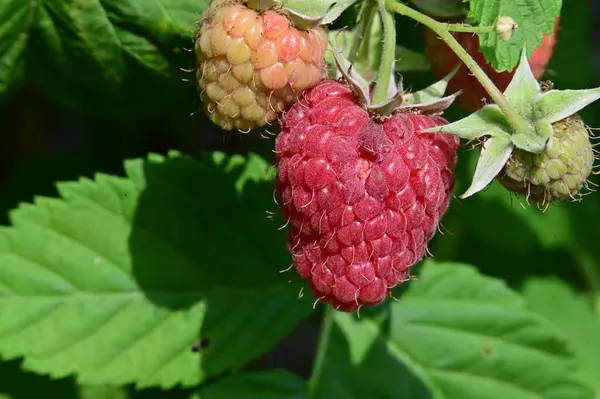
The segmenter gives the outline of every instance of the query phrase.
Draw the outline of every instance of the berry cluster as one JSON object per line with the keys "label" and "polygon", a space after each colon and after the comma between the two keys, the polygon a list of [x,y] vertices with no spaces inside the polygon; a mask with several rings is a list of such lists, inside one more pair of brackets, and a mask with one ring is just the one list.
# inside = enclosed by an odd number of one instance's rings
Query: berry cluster
{"label": "berry cluster", "polygon": [[[554,33],[546,36],[528,60],[524,52],[518,69],[499,73],[487,64],[479,49],[478,37],[470,33],[455,34],[458,41],[504,94],[505,100],[491,105],[490,88],[482,85],[463,64],[446,87],[451,92],[463,91],[458,103],[473,114],[452,124],[441,116],[457,95],[446,97],[410,94],[401,85],[382,102],[372,87],[333,46],[335,61],[341,79],[325,78],[327,31],[318,18],[305,18],[314,24],[296,24],[303,16],[282,8],[278,0],[251,2],[261,4],[255,9],[242,0],[214,0],[204,13],[196,39],[197,78],[201,96],[210,119],[224,130],[248,131],[278,121],[281,128],[275,143],[277,175],[276,189],[279,205],[288,226],[288,246],[296,271],[307,283],[317,299],[345,312],[382,303],[394,287],[410,278],[410,268],[422,259],[447,209],[453,189],[459,137],[480,140],[481,154],[469,195],[481,190],[495,178],[509,190],[540,203],[577,197],[591,172],[594,158],[587,130],[576,111],[600,97],[600,91],[560,92],[539,84],[554,50],[559,22],[557,18]],[[426,52],[433,73],[444,81],[461,60],[433,31],[426,30]],[[509,16],[498,19],[497,34],[506,41],[517,26]],[[505,112],[506,107],[514,107],[515,112]]]}

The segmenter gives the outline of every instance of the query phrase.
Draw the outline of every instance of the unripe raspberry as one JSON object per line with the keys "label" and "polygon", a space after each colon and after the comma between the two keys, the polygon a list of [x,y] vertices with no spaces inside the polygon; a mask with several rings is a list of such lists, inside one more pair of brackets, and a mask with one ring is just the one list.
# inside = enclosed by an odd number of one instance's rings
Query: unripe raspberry
{"label": "unripe raspberry", "polygon": [[287,18],[273,10],[258,12],[235,0],[216,0],[205,10],[195,44],[195,52],[197,60],[197,79],[207,113],[212,121],[223,129],[245,131],[271,123],[296,100],[302,91],[318,82],[324,74],[325,65],[324,56],[327,45],[325,29],[321,28],[302,30],[295,28]]}
{"label": "unripe raspberry", "polygon": [[539,204],[547,204],[551,201],[571,198],[575,198],[583,187],[592,170],[594,159],[593,149],[589,139],[588,131],[579,115],[575,114],[553,124],[554,136],[550,148],[541,154],[530,153],[519,149],[515,149],[498,179],[503,186],[516,193],[524,195]]}

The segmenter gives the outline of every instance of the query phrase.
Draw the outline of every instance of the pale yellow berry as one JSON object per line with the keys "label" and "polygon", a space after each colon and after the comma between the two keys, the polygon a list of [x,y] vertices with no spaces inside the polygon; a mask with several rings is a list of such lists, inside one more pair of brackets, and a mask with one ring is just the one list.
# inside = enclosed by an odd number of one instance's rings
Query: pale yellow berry
{"label": "pale yellow berry", "polygon": [[325,64],[324,56],[327,46],[325,29],[321,27],[305,30],[296,29],[287,18],[273,9],[260,14],[247,7],[238,0],[213,0],[202,16],[202,23],[196,39],[194,50],[197,62],[196,75],[203,102],[211,120],[225,130],[236,129],[243,131],[273,123],[281,113],[300,97],[303,91],[317,83],[324,76]]}

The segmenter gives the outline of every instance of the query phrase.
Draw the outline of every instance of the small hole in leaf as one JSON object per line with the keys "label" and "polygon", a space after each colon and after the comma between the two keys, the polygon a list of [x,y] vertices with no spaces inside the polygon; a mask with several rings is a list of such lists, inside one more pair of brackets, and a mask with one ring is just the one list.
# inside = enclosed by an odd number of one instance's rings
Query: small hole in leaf
{"label": "small hole in leaf", "polygon": [[192,352],[197,353],[205,349],[209,346],[210,342],[209,338],[207,338],[205,337],[198,341],[192,348]]}

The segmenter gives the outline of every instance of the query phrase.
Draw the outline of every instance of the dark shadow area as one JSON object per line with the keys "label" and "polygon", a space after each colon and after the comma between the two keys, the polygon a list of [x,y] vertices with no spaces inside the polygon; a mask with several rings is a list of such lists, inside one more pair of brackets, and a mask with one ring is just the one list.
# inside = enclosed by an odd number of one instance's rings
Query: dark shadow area
{"label": "dark shadow area", "polygon": [[[134,277],[147,298],[157,306],[182,312],[202,302],[205,312],[195,341],[189,343],[190,354],[197,357],[207,375],[211,377],[241,366],[261,355],[290,333],[311,312],[312,300],[309,295],[297,299],[302,283],[295,272],[279,273],[290,265],[291,259],[285,245],[285,230],[277,230],[283,223],[272,200],[273,183],[265,179],[264,163],[253,156],[246,165],[241,158],[217,161],[207,155],[199,160],[186,156],[168,158],[164,162],[144,161],[143,169],[146,185],[139,198],[129,242]],[[266,210],[276,212],[272,221],[267,218]]]}
{"label": "dark shadow area", "polygon": [[0,396],[7,395],[12,399],[56,398],[57,399],[78,399],[77,388],[72,378],[64,378],[57,381],[45,376],[27,372],[21,370],[21,360],[14,360],[6,362],[0,362]]}
{"label": "dark shadow area", "polygon": [[[499,202],[473,197],[468,204],[454,202],[445,219],[445,225],[451,233],[435,237],[434,243],[442,241],[444,246],[450,248],[448,253],[434,253],[434,259],[440,261],[457,261],[469,263],[477,267],[482,273],[505,279],[511,286],[517,286],[527,277],[533,275],[554,275],[575,283],[581,285],[582,281],[571,254],[560,244],[555,248],[544,247],[540,244],[537,233],[518,216]],[[571,220],[568,226],[551,226],[556,229],[572,229]],[[516,200],[512,206],[521,207]]]}
{"label": "dark shadow area", "polygon": [[45,375],[28,372],[21,369],[21,360],[10,361],[0,362],[0,399],[7,395],[12,399],[36,399],[40,398],[57,399],[90,399],[94,398],[111,399],[188,399],[194,389],[183,389],[177,388],[166,391],[157,388],[137,390],[131,385],[119,387],[109,386],[97,386],[91,385],[79,386],[72,377],[57,379],[53,379]]}
{"label": "dark shadow area", "polygon": [[289,335],[283,339],[271,350],[247,366],[246,369],[251,370],[260,370],[285,369],[305,379],[309,378],[312,370],[319,341],[321,323],[323,316],[323,306],[318,306],[316,310],[305,320]]}
{"label": "dark shadow area", "polygon": [[188,300],[171,302],[172,294],[205,292],[218,288],[243,290],[267,288],[284,281],[279,271],[286,268],[292,260],[285,248],[285,232],[276,230],[281,220],[268,221],[264,206],[272,196],[273,185],[267,181],[247,181],[241,194],[235,189],[245,171],[243,163],[225,171],[226,165],[218,165],[205,158],[200,162],[188,157],[168,158],[164,163],[145,162],[143,170],[146,181],[146,186],[139,199],[129,243],[135,278],[150,300],[160,306],[175,309],[184,309],[194,304],[198,298],[191,294]]}

